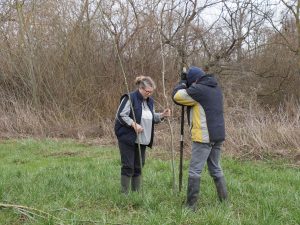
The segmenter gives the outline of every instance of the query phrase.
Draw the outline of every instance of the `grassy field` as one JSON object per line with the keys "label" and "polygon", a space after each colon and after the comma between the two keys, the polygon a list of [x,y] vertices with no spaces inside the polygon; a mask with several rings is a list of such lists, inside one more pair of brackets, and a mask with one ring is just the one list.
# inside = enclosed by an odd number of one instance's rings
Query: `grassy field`
{"label": "grassy field", "polygon": [[143,194],[134,193],[124,196],[119,193],[119,174],[120,162],[117,147],[103,147],[80,144],[70,140],[57,141],[53,140],[44,140],[40,141],[29,139],[4,141],[0,142],[0,204],[0,224],[16,225],[21,224],[131,224],[156,224],[160,225],[175,224],[197,225],[202,224],[222,225],[251,224],[270,225],[280,224],[285,225],[300,224],[300,173],[299,169],[286,166],[284,161],[271,161],[266,162],[250,161],[239,161],[229,158],[224,158],[222,163],[227,179],[230,198],[227,203],[219,203],[216,196],[214,185],[206,169],[204,172],[201,185],[201,199],[199,203],[199,209],[194,213],[189,211],[183,206],[187,176],[188,160],[184,164],[184,190],[180,193],[172,193],[172,177],[170,161],[155,158],[154,152],[149,153],[144,170],[144,183]]}

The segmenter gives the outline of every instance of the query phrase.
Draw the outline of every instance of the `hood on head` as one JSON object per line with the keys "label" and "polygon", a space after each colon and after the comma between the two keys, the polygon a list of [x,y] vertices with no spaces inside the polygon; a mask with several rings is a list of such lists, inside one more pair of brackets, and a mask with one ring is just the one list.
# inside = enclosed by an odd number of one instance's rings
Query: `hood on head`
{"label": "hood on head", "polygon": [[200,84],[212,87],[216,87],[218,84],[216,78],[212,75],[207,75],[203,76],[199,81],[198,79],[197,84]]}
{"label": "hood on head", "polygon": [[199,67],[191,66],[188,71],[187,74],[187,82],[188,86],[189,86],[196,81],[200,80],[204,75],[205,77],[205,72],[200,68]]}

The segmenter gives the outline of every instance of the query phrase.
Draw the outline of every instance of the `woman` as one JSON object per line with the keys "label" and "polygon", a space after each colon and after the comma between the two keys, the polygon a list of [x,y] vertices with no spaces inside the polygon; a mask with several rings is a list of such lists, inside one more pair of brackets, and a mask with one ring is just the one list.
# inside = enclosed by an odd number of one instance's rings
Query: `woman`
{"label": "woman", "polygon": [[160,123],[164,117],[170,116],[170,109],[166,109],[161,113],[154,113],[154,101],[151,96],[156,88],[154,81],[148,76],[140,76],[136,78],[135,83],[138,89],[121,97],[121,102],[117,111],[115,122],[115,133],[117,137],[121,158],[122,167],[121,168],[121,192],[127,194],[129,191],[130,180],[131,182],[131,191],[139,191],[141,180],[141,168],[140,157],[142,160],[142,167],[145,162],[145,150],[147,146],[152,148],[154,129],[154,123]]}

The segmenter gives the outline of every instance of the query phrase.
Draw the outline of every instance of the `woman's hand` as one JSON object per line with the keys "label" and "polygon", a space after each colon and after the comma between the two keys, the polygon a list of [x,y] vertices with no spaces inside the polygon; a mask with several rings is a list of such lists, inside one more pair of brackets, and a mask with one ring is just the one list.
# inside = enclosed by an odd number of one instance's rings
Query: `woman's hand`
{"label": "woman's hand", "polygon": [[133,127],[136,133],[140,133],[143,132],[143,127],[140,125],[134,122],[133,122],[131,126]]}
{"label": "woman's hand", "polygon": [[162,117],[170,117],[171,115],[171,110],[168,108],[164,110],[162,114]]}

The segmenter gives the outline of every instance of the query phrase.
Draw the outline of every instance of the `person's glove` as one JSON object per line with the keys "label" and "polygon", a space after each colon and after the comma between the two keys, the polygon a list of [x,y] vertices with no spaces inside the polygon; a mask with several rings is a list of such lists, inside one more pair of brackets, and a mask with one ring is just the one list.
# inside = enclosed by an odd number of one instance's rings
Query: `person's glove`
{"label": "person's glove", "polygon": [[181,77],[180,75],[181,79],[180,84],[185,84],[187,87],[187,71],[185,67],[182,68]]}
{"label": "person's glove", "polygon": [[181,74],[181,81],[178,83],[182,84],[185,84],[187,87],[187,75],[186,70],[183,70]]}
{"label": "person's glove", "polygon": [[187,74],[186,71],[183,71],[181,74],[181,80],[185,80],[186,82],[187,78]]}

